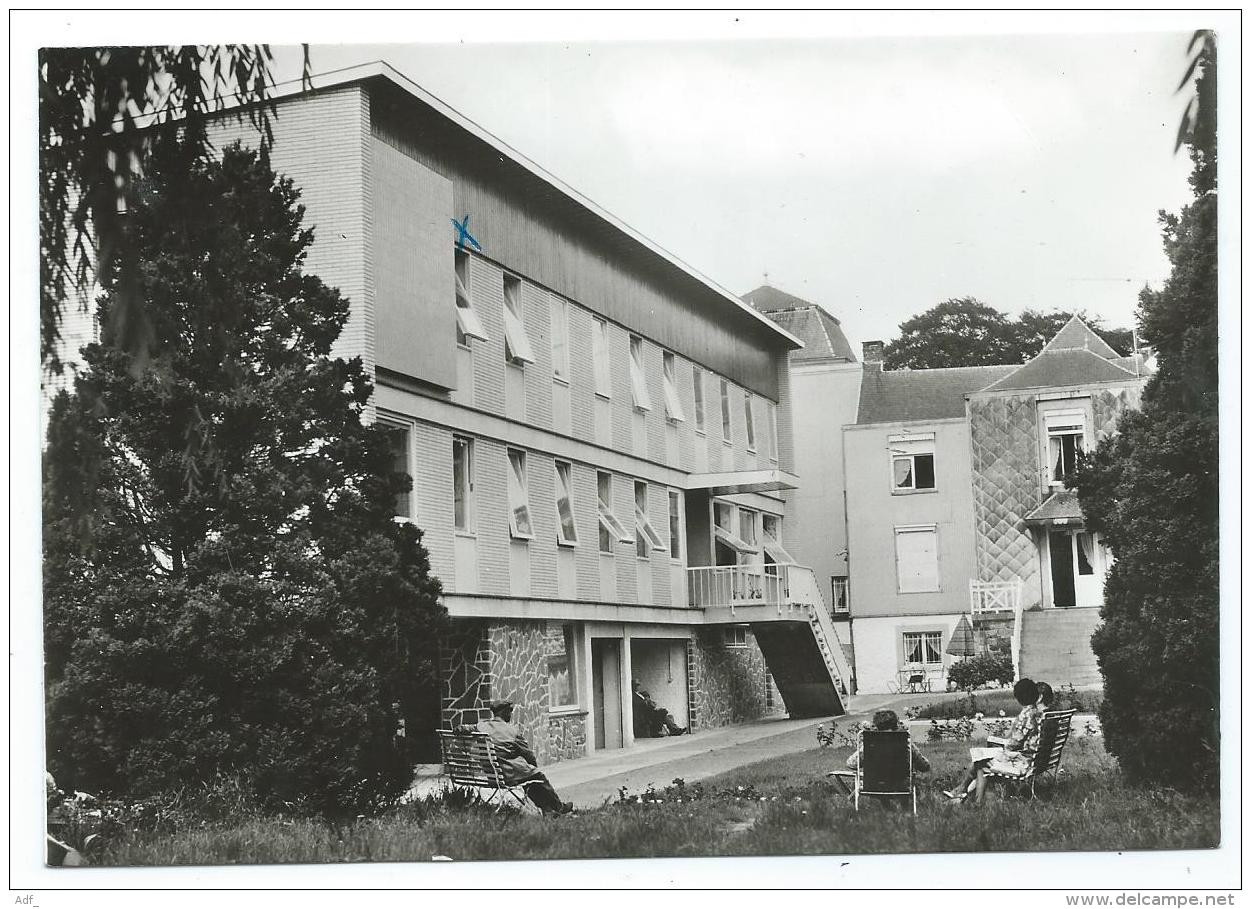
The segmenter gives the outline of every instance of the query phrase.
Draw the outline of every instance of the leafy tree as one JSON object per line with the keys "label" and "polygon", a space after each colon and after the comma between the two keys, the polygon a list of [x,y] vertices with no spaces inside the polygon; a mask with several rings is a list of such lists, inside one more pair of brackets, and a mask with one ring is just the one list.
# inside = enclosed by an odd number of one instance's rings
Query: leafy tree
{"label": "leafy tree", "polygon": [[[401,718],[414,715],[437,675],[436,642],[446,620],[417,529],[393,521],[393,500],[411,481],[392,471],[387,431],[360,421],[373,387],[360,363],[329,356],[348,315],[347,301],[301,268],[312,237],[291,181],[274,177],[266,157],[234,145],[215,161],[187,162],[176,153],[153,155],[122,227],[136,254],[137,289],[151,314],[155,353],[143,368],[110,338],[85,348],[86,369],[52,407],[45,463],[44,524],[48,755],[53,774],[79,787],[142,796],[233,773],[246,779],[267,804],[296,802],[323,811],[360,810],[404,790],[412,771],[396,732]],[[100,304],[106,315],[119,304],[117,272],[106,281]]]}
{"label": "leafy tree", "polygon": [[[889,343],[885,349],[884,367],[918,369],[1023,363],[1037,354],[1075,313],[1059,310],[1048,313],[1026,309],[1017,320],[1010,320],[1000,311],[971,297],[949,299],[901,324],[899,338]],[[1100,319],[1082,312],[1077,313],[1119,353],[1127,354],[1132,346],[1130,330],[1125,329],[1104,329]]]}
{"label": "leafy tree", "polygon": [[1129,779],[1146,784],[1215,790],[1219,781],[1219,605],[1217,295],[1217,212],[1215,127],[1216,47],[1204,39],[1193,70],[1198,72],[1192,124],[1184,134],[1193,164],[1190,180],[1195,199],[1176,216],[1161,212],[1164,240],[1173,270],[1163,289],[1140,294],[1140,322],[1157,347],[1159,369],[1145,388],[1141,410],[1121,418],[1117,435],[1103,442],[1079,468],[1074,481],[1089,527],[1103,534],[1117,556],[1107,576],[1101,625],[1091,640],[1104,678],[1105,696],[1100,712],[1107,744]]}
{"label": "leafy tree", "polygon": [[[266,45],[224,45],[216,46],[155,46],[40,49],[39,58],[39,126],[41,261],[41,359],[51,371],[60,372],[60,320],[68,294],[86,298],[94,266],[114,290],[114,334],[129,351],[144,356],[153,338],[148,314],[128,269],[133,257],[123,245],[127,235],[120,228],[119,213],[126,209],[148,156],[157,144],[175,145],[190,161],[202,161],[211,149],[205,126],[208,115],[236,101],[269,143],[271,110],[265,103],[273,86],[269,74],[272,57]],[[310,71],[306,46],[303,78],[307,84]],[[176,121],[178,129],[161,128]],[[116,268],[122,277],[109,275]]]}

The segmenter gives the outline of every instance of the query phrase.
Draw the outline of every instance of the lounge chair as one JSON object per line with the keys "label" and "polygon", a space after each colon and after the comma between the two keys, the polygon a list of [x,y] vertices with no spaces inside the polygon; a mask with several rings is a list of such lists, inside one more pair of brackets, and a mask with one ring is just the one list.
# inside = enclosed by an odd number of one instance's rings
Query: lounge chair
{"label": "lounge chair", "polygon": [[1053,788],[1057,782],[1063,750],[1071,732],[1071,721],[1076,709],[1047,711],[1042,717],[1039,745],[1033,762],[1025,772],[1017,774],[986,770],[987,777],[1001,779],[1014,788],[1023,791],[1027,788],[1031,798],[1035,797],[1037,781],[1049,774]]}
{"label": "lounge chair", "polygon": [[916,791],[913,779],[911,742],[907,730],[864,730],[858,739],[858,761],[853,796],[855,808],[858,812],[860,797],[911,798],[912,812],[916,814]]}
{"label": "lounge chair", "polygon": [[476,732],[461,733],[444,731],[440,733],[446,773],[454,785],[470,788],[477,791],[488,790],[484,804],[494,804],[497,812],[511,799],[524,811],[529,806],[525,794],[526,783],[508,784],[500,765],[495,745],[486,733]]}

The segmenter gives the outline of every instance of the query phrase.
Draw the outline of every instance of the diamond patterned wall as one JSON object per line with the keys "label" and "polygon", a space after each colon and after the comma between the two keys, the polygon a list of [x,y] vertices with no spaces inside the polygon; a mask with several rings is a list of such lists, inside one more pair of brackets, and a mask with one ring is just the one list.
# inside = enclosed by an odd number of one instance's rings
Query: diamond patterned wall
{"label": "diamond patterned wall", "polygon": [[1040,473],[1037,451],[1035,398],[1031,395],[969,400],[969,407],[978,579],[1007,581],[1020,578],[1023,584],[1023,606],[1029,609],[1042,601],[1037,546],[1022,517],[1041,502]]}
{"label": "diamond patterned wall", "polygon": [[1092,393],[1092,400],[1095,432],[1099,441],[1112,434],[1117,421],[1126,410],[1139,408],[1141,400],[1141,386],[1136,386],[1120,389],[1103,389]]}

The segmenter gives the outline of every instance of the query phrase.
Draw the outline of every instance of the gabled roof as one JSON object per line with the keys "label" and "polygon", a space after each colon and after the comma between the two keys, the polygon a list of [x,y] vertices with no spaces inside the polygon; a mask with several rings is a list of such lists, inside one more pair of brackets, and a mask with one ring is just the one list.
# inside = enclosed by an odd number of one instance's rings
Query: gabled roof
{"label": "gabled roof", "polygon": [[791,334],[803,341],[805,348],[792,354],[792,361],[836,359],[848,362],[857,362],[851,347],[841,329],[839,320],[818,305],[789,294],[768,285],[763,285],[743,295],[743,299]]}
{"label": "gabled roof", "polygon": [[911,422],[965,417],[965,396],[977,391],[1014,371],[1017,367],[1008,365],[911,370],[882,370],[878,368],[865,368],[861,384],[857,423]]}
{"label": "gabled roof", "polygon": [[997,381],[980,390],[987,392],[1030,389],[1057,386],[1073,386],[1094,383],[1121,381],[1136,377],[1131,370],[1121,366],[1114,360],[1105,359],[1087,349],[1047,350]]}
{"label": "gabled roof", "polygon": [[981,391],[991,392],[1121,381],[1139,375],[1134,369],[1134,359],[1122,357],[1096,334],[1080,317],[1074,315],[1044,347],[1040,353],[1008,375]]}
{"label": "gabled roof", "polygon": [[1076,523],[1084,520],[1075,491],[1065,489],[1054,492],[1038,506],[1022,518],[1026,524],[1041,525],[1055,523]]}
{"label": "gabled roof", "polygon": [[1042,353],[1055,350],[1063,350],[1086,349],[1105,359],[1119,358],[1121,356],[1101,338],[1077,315],[1073,315],[1061,329],[1044,347]]}

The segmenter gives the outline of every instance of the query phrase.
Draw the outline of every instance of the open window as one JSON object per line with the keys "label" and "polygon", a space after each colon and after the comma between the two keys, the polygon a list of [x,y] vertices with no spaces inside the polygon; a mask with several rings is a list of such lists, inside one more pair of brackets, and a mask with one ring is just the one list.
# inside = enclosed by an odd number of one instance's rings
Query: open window
{"label": "open window", "polygon": [[716,540],[740,555],[749,555],[756,553],[756,547],[741,538],[735,526],[735,507],[726,503],[716,502],[714,506],[714,530]]}
{"label": "open window", "polygon": [[556,475],[557,540],[560,545],[572,546],[577,543],[577,532],[572,501],[572,482],[571,467],[570,463],[555,461]]}
{"label": "open window", "polygon": [[601,552],[613,553],[613,543],[633,543],[633,537],[628,534],[613,512],[612,503],[612,474],[600,471],[597,475],[599,534],[599,547]]}
{"label": "open window", "polygon": [[488,337],[473,303],[469,288],[469,254],[461,250],[456,250],[455,258],[456,304],[457,326],[457,342],[462,346],[468,346],[470,338],[487,342]]}
{"label": "open window", "polygon": [[650,397],[647,391],[643,358],[643,340],[636,336],[630,336],[630,371],[633,400],[635,408],[642,410],[651,410],[651,405]]}
{"label": "open window", "polygon": [[504,293],[504,306],[503,315],[505,334],[505,358],[511,365],[521,366],[535,362],[535,357],[522,319],[521,283],[520,279],[506,274],[503,281]]}
{"label": "open window", "polygon": [[729,385],[727,380],[721,378],[720,383],[721,415],[722,425],[722,437],[726,444],[731,443],[731,411]]}
{"label": "open window", "polygon": [[648,516],[647,483],[643,481],[635,481],[634,487],[635,501],[636,533],[636,555],[641,558],[648,558],[652,550],[664,550],[665,545],[651,524]]}
{"label": "open window", "polygon": [[457,436],[453,440],[453,469],[454,527],[456,531],[464,533],[474,532],[473,439]]}
{"label": "open window", "polygon": [[755,427],[753,409],[753,397],[750,392],[744,392],[745,414],[745,420],[747,443],[747,449],[750,451],[756,451]]}
{"label": "open window", "polygon": [[508,449],[508,457],[510,468],[508,481],[509,499],[509,521],[510,535],[517,539],[531,539],[533,535],[528,498],[528,487],[526,469],[526,456],[524,451]]}
{"label": "open window", "polygon": [[796,564],[796,561],[783,546],[781,540],[780,520],[777,516],[764,514],[762,518],[762,546],[767,558],[779,564]]}
{"label": "open window", "polygon": [[666,351],[663,354],[663,385],[665,401],[666,417],[670,422],[683,422],[685,418],[677,388],[676,373],[676,359],[673,353]]}
{"label": "open window", "polygon": [[681,494],[674,490],[668,490],[668,511],[670,542],[670,557],[674,560],[680,561],[682,557],[682,531],[681,508]]}
{"label": "open window", "polygon": [[935,438],[933,433],[890,436],[888,440],[888,447],[891,458],[892,482],[892,493],[896,494],[934,489],[936,484],[935,473]]}
{"label": "open window", "polygon": [[693,370],[693,382],[695,417],[695,429],[697,433],[703,434],[706,429],[704,383],[704,372],[696,366]]}
{"label": "open window", "polygon": [[1080,412],[1046,413],[1045,418],[1048,441],[1049,482],[1053,485],[1062,486],[1066,478],[1075,470],[1078,457],[1084,450],[1085,423],[1084,414]]}
{"label": "open window", "polygon": [[592,354],[595,378],[595,394],[605,398],[611,398],[611,377],[610,362],[609,329],[606,321],[597,318],[593,320],[592,333]]}

